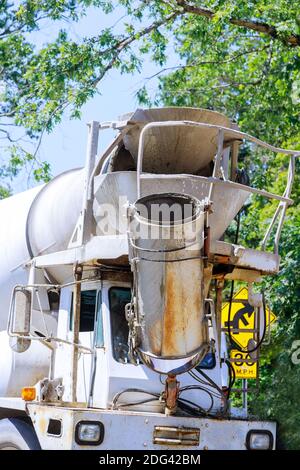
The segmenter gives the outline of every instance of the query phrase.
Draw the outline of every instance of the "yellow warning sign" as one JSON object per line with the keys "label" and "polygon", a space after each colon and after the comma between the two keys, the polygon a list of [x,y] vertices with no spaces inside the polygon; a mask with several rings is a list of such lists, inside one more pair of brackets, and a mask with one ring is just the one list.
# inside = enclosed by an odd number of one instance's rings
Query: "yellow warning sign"
{"label": "yellow warning sign", "polygon": [[230,358],[232,361],[231,363],[234,369],[235,373],[235,377],[238,379],[255,379],[257,376],[257,362],[253,361],[248,353],[241,352],[237,350],[230,350]]}
{"label": "yellow warning sign", "polygon": [[[254,307],[248,303],[248,288],[242,288],[234,295],[230,310],[230,303],[225,303],[222,308],[221,319],[222,328],[226,331],[228,328],[228,320],[232,340],[240,347],[246,351],[250,339],[256,338],[254,330],[256,326],[255,321],[256,316]],[[277,317],[270,311],[269,307],[266,307],[266,327],[275,322]],[[230,313],[230,319],[229,316],[229,311]]]}

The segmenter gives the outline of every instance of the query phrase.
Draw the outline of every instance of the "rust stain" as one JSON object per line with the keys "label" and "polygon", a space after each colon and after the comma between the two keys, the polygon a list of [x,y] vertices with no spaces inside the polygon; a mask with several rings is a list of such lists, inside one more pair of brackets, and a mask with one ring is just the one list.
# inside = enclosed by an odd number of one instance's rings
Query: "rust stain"
{"label": "rust stain", "polygon": [[200,346],[203,340],[202,320],[203,318],[203,295],[204,285],[200,265],[192,260],[184,263],[170,263],[166,268],[166,279],[165,304],[163,320],[162,355],[167,356],[186,355]]}
{"label": "rust stain", "polygon": [[37,422],[38,427],[40,431],[42,434],[46,434],[48,420],[45,416],[39,415]]}
{"label": "rust stain", "polygon": [[175,277],[173,272],[167,272],[166,286],[165,295],[166,301],[165,303],[163,331],[163,336],[162,355],[172,355],[177,350],[175,338],[173,329],[174,323],[174,311],[176,307],[174,304],[175,294]]}
{"label": "rust stain", "polygon": [[149,339],[151,347],[151,352],[160,357],[161,353],[161,334],[162,324],[161,320],[157,320],[153,325],[150,330],[149,333]]}
{"label": "rust stain", "polygon": [[213,258],[213,262],[215,263],[226,264],[230,264],[231,260],[231,258],[230,256],[222,255],[214,255]]}
{"label": "rust stain", "polygon": [[[201,325],[201,321],[203,314],[203,307],[202,303],[203,295],[203,279],[201,272],[200,265],[195,263],[194,261],[190,261],[186,271],[182,274],[185,281],[185,288],[186,298],[183,309],[186,327],[186,343],[185,345],[187,354],[199,347],[202,341]],[[189,272],[189,274],[185,273]]]}
{"label": "rust stain", "polygon": [[166,268],[166,278],[165,301],[165,305],[163,321],[163,334],[162,355],[166,356],[181,355],[185,354],[185,350],[184,346],[185,340],[186,330],[183,312],[183,308],[182,308],[186,301],[184,290],[180,274],[177,267],[170,263]]}

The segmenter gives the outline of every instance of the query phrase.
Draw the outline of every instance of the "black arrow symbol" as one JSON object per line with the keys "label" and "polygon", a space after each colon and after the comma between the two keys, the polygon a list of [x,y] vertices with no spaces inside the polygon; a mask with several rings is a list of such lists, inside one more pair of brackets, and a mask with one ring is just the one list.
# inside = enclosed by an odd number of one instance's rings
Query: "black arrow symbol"
{"label": "black arrow symbol", "polygon": [[[245,302],[241,302],[244,306],[244,307],[237,311],[234,316],[233,320],[229,322],[229,326],[232,326],[234,331],[235,330],[239,328],[239,322],[241,321],[244,325],[245,326],[249,325],[249,321],[248,320],[252,315],[254,313],[254,309],[250,304]],[[229,321],[225,322],[225,326],[228,326],[228,322]],[[248,319],[247,320],[246,315],[248,315]],[[238,332],[234,333],[237,334],[237,333]]]}

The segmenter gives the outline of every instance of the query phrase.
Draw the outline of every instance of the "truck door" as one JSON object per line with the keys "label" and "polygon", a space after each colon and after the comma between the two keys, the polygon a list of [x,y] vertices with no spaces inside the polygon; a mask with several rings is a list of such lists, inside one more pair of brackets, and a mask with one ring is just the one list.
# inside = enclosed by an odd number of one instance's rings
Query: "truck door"
{"label": "truck door", "polygon": [[[104,366],[104,344],[103,337],[102,314],[102,307],[101,290],[94,287],[92,288],[86,286],[82,288],[81,295],[81,308],[79,334],[79,342],[81,345],[91,349],[96,348],[96,357],[89,353],[80,352],[78,363],[78,374],[77,397],[77,401],[88,403],[95,372],[94,368],[97,363],[97,369],[98,369]],[[70,326],[72,323],[72,315],[70,315]]]}

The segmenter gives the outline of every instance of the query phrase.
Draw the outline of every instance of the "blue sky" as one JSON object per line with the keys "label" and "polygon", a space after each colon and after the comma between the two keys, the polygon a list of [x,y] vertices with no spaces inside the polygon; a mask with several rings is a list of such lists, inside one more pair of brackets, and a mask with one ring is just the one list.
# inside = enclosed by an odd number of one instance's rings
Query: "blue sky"
{"label": "blue sky", "polygon": [[[70,168],[84,166],[87,135],[87,128],[86,123],[92,120],[103,121],[114,120],[124,113],[131,111],[138,107],[138,103],[135,94],[145,81],[145,79],[159,70],[148,58],[145,62],[142,72],[131,75],[122,75],[117,71],[111,71],[100,84],[99,88],[100,94],[88,102],[82,109],[82,120],[69,120],[66,115],[52,133],[44,136],[39,154],[41,159],[50,162],[53,176],[58,174]],[[52,40],[56,35],[60,27],[65,28],[76,39],[97,34],[100,30],[116,23],[123,14],[119,7],[111,15],[106,15],[98,9],[91,9],[88,15],[78,23],[66,24],[54,24],[48,21],[43,23],[40,31],[33,34],[34,41],[38,47]],[[113,131],[104,131],[100,133],[99,151],[107,145],[114,135]],[[18,178],[14,188],[16,192],[26,189],[27,183],[27,177]],[[175,65],[175,55],[170,44],[169,54],[169,65]],[[149,85],[154,89],[157,85],[157,79],[153,79]],[[120,28],[122,24],[121,20],[116,27]]]}

